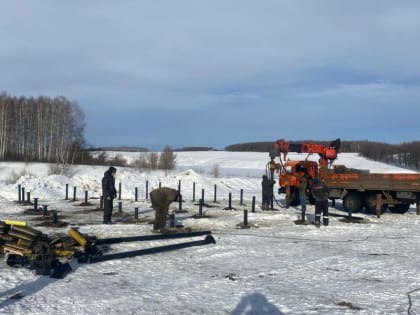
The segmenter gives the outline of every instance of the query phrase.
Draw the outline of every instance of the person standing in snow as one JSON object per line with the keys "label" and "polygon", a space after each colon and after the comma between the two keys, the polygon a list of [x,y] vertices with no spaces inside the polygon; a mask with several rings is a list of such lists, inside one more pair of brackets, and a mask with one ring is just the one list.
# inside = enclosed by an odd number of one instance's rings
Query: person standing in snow
{"label": "person standing in snow", "polygon": [[324,182],[320,180],[317,176],[313,181],[312,188],[311,187],[312,194],[315,199],[315,225],[320,226],[321,211],[323,215],[323,223],[326,227],[329,223],[328,208],[328,188]]}
{"label": "person standing in snow", "polygon": [[302,213],[301,220],[303,222],[305,221],[306,205],[306,192],[307,188],[308,180],[309,177],[305,168],[304,170],[303,168],[303,174],[301,178],[297,187],[298,189],[301,208]]}
{"label": "person standing in snow", "polygon": [[262,210],[267,210],[269,209],[273,199],[273,187],[275,183],[275,181],[271,179],[269,179],[267,175],[263,175],[261,184],[262,186]]}
{"label": "person standing in snow", "polygon": [[116,168],[111,166],[104,174],[104,176],[102,179],[102,194],[104,201],[104,209],[103,224],[110,224],[112,223],[111,219],[113,210],[113,201],[116,197],[117,192],[115,186],[115,182]]}

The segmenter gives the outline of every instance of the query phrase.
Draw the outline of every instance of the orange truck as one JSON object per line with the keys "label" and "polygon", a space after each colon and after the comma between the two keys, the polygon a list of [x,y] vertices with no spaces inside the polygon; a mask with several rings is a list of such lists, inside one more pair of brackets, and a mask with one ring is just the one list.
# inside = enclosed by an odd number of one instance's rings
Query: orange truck
{"label": "orange truck", "polygon": [[[329,198],[334,201],[341,198],[344,210],[354,212],[364,209],[368,212],[374,212],[379,201],[382,211],[389,210],[396,213],[405,213],[413,203],[420,204],[420,173],[414,173],[410,174],[402,173],[383,174],[373,173],[363,170],[348,168],[342,165],[332,165],[339,152],[341,143],[339,139],[334,140],[328,146],[312,143],[291,143],[282,139],[274,142],[274,151],[270,153],[271,160],[267,166],[267,171],[271,179],[274,179],[274,172],[278,172],[279,193],[285,193],[287,205],[295,206],[299,204],[299,196],[297,186],[305,173],[309,178],[307,196],[310,202],[314,202],[311,192],[311,186],[313,177],[319,177],[325,182],[329,189]],[[319,162],[306,160],[292,161],[286,159],[288,152],[319,154]],[[275,161],[276,157],[280,157],[280,163]],[[281,158],[281,154],[283,154],[284,164]]]}

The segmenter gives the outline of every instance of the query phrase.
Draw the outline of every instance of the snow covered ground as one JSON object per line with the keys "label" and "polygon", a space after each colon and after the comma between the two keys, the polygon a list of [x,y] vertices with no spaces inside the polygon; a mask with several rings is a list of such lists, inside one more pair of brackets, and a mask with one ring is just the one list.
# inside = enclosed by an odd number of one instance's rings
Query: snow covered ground
{"label": "snow covered ground", "polygon": [[[93,264],[82,264],[72,261],[73,271],[63,281],[35,275],[30,270],[9,268],[0,259],[0,314],[263,314],[406,314],[409,308],[408,292],[420,288],[420,218],[416,216],[414,206],[404,215],[386,213],[379,219],[361,214],[365,223],[345,223],[333,216],[328,227],[301,226],[293,224],[300,212],[299,208],[284,209],[277,206],[275,211],[261,211],[259,207],[261,176],[269,159],[266,153],[199,152],[183,152],[177,154],[178,169],[165,176],[164,172],[139,173],[127,168],[118,168],[117,185],[121,181],[123,211],[132,215],[135,207],[139,207],[141,223],[129,224],[122,222],[109,226],[102,225],[101,211],[93,211],[99,203],[101,177],[106,168],[79,166],[74,168],[71,176],[48,175],[48,164],[0,163],[0,220],[9,219],[28,220],[30,225],[50,234],[67,233],[67,228],[54,228],[39,226],[39,216],[23,214],[25,207],[14,202],[18,198],[17,188],[19,184],[52,210],[57,210],[62,219],[71,225],[80,226],[80,231],[102,238],[109,237],[152,234],[149,222],[153,217],[149,202],[145,198],[145,184],[147,179],[151,190],[160,184],[176,188],[180,179],[184,200],[183,209],[189,211],[176,216],[187,227],[198,230],[211,230],[217,243],[154,255],[122,259]],[[381,173],[409,171],[364,159],[355,154],[341,154],[336,163]],[[199,239],[126,243],[112,245],[110,252],[124,251]],[[201,194],[201,189],[205,189],[205,200],[210,207],[204,207],[206,218],[196,219],[191,217],[199,211],[197,203],[193,202],[192,187],[196,182],[196,200]],[[237,225],[243,221],[243,209],[250,209],[252,195],[257,197],[256,213],[249,213],[250,229],[238,229]],[[420,314],[420,291],[411,293],[412,314]],[[77,187],[77,202],[64,201],[66,183],[69,187],[72,199],[73,185]],[[89,191],[91,206],[80,206],[85,189]],[[236,210],[224,210],[229,192],[233,194],[233,206]],[[245,206],[239,204],[239,189],[244,189]],[[216,164],[221,174],[216,178],[211,174]],[[216,183],[218,203],[213,203],[213,190]],[[123,153],[128,160],[137,158],[136,153]],[[138,186],[139,200],[134,202],[134,188]],[[291,159],[306,157],[290,154]],[[314,208],[309,206],[308,212],[313,214]],[[179,205],[173,204],[171,208],[175,211]],[[14,181],[17,173],[23,175]],[[339,209],[330,211],[340,214]]]}

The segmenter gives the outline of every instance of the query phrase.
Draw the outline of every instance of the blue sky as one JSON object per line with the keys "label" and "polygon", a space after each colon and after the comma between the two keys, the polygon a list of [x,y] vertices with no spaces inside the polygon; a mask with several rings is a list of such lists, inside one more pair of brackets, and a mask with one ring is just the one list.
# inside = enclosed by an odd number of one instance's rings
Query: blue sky
{"label": "blue sky", "polygon": [[166,144],[173,146],[211,146],[220,148],[233,143],[253,141],[274,141],[279,138],[294,140],[302,139],[331,140],[339,137],[345,140],[367,140],[397,143],[420,139],[420,1],[248,1],[244,0],[220,1],[64,1],[41,1],[4,1],[0,5],[0,90],[13,95],[62,95],[79,103],[86,115],[86,137],[89,144],[97,146],[143,146],[158,148]]}

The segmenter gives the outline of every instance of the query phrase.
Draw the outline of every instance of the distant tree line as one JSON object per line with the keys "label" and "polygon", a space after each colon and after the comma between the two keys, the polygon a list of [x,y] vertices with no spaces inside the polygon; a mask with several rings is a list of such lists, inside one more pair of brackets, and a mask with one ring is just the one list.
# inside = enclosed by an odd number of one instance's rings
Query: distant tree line
{"label": "distant tree line", "polygon": [[84,114],[78,105],[61,96],[52,98],[41,96],[36,98],[30,97],[13,97],[3,93],[0,96],[0,160],[13,160],[36,161],[55,162],[64,164],[77,162],[82,159],[85,143],[83,135],[84,127]]}
{"label": "distant tree line", "polygon": [[251,142],[236,144],[230,145],[225,147],[225,151],[242,152],[269,152],[273,150],[273,145],[274,141],[270,142]]}
{"label": "distant tree line", "polygon": [[[359,153],[363,156],[370,159],[402,167],[420,171],[420,141],[416,141],[399,144],[390,144],[378,142],[364,141],[341,141],[341,152],[354,152]],[[270,142],[253,142],[236,144],[225,147],[225,151],[235,151],[264,152],[269,152],[273,150],[273,145],[274,141]],[[329,145],[332,141],[300,140],[298,141],[291,141],[291,143],[317,143],[325,145]]]}
{"label": "distant tree line", "polygon": [[192,146],[191,147],[187,147],[177,148],[173,150],[176,152],[183,152],[200,151],[217,151],[217,150],[211,147],[210,147]]}
{"label": "distant tree line", "polygon": [[151,151],[147,148],[143,147],[122,146],[117,146],[119,147],[91,147],[86,150],[91,151],[105,151],[124,152],[147,152]]}
{"label": "distant tree line", "polygon": [[420,169],[420,141],[416,141],[399,144],[391,144],[367,141],[346,141],[342,143],[342,152],[358,152],[363,156],[370,159],[394,165],[419,171]]}
{"label": "distant tree line", "polygon": [[120,154],[109,156],[107,152],[103,151],[91,152],[88,158],[83,161],[84,164],[103,165],[108,165],[128,167],[132,167],[139,171],[152,170],[156,170],[160,169],[166,171],[174,169],[176,165],[176,155],[170,146],[165,146],[162,152],[140,152],[138,158],[129,164],[125,158]]}

